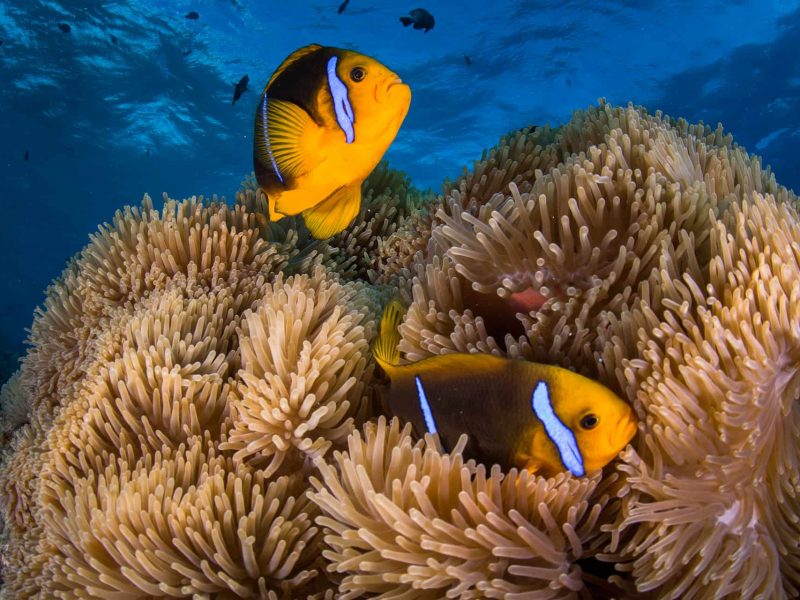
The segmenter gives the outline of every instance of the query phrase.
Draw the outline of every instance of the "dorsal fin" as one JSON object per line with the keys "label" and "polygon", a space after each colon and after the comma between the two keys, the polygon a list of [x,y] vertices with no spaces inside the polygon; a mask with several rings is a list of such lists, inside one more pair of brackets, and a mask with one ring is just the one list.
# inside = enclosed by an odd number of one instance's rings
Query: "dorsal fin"
{"label": "dorsal fin", "polygon": [[286,58],[276,70],[271,77],[266,87],[268,88],[278,76],[286,70],[289,66],[305,56],[317,51],[324,46],[317,44],[311,44],[295,51]]}
{"label": "dorsal fin", "polygon": [[373,354],[377,361],[386,372],[399,363],[399,354],[398,345],[400,341],[400,336],[398,328],[402,321],[405,314],[406,310],[399,300],[395,299],[390,302],[384,310],[380,323],[380,331],[379,336],[373,347]]}

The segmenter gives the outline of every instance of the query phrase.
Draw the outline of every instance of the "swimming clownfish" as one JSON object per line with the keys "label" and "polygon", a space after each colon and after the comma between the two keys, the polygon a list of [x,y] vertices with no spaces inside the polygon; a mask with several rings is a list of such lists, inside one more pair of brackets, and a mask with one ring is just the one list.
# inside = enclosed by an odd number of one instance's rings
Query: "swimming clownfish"
{"label": "swimming clownfish", "polygon": [[374,59],[352,51],[317,45],[310,45],[293,52],[275,71],[261,95],[254,122],[254,169],[260,192],[266,195],[271,220],[276,221],[288,215],[301,215],[314,238],[326,239],[345,229],[359,212],[361,201],[361,185],[380,160],[394,139],[408,111],[411,97],[410,89],[396,74]]}
{"label": "swimming clownfish", "polygon": [[417,435],[437,432],[445,449],[454,447],[461,433],[468,433],[467,456],[488,464],[497,463],[504,467],[518,467],[548,477],[567,470],[578,477],[602,468],[615,458],[636,433],[636,420],[631,407],[609,389],[594,381],[563,368],[491,355],[458,353],[439,355],[406,365],[399,365],[398,328],[405,312],[399,302],[393,300],[385,309],[381,322],[380,335],[373,348],[375,358],[390,380],[387,402],[389,412],[412,424]]}

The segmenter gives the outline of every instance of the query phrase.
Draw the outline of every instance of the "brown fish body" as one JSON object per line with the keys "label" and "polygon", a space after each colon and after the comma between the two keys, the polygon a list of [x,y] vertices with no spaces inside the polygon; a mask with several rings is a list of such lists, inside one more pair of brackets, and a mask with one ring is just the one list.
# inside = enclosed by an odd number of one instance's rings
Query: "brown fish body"
{"label": "brown fish body", "polygon": [[373,347],[373,356],[390,380],[384,399],[384,410],[411,425],[419,437],[428,432],[437,434],[445,451],[452,451],[462,434],[468,434],[465,455],[487,465],[524,468],[530,472],[550,476],[567,470],[577,477],[601,469],[614,459],[636,433],[636,420],[631,407],[609,389],[597,382],[559,366],[480,354],[456,353],[438,355],[405,365],[399,365],[399,329],[405,310],[397,299],[388,304],[381,319],[380,334]]}
{"label": "brown fish body", "polygon": [[469,433],[466,456],[479,457],[484,461],[504,465],[517,463],[516,453],[530,445],[530,438],[541,425],[530,408],[530,397],[533,383],[524,371],[530,368],[530,364],[483,354],[453,354],[433,357],[412,364],[389,366],[386,370],[391,382],[386,398],[389,412],[412,425],[416,434],[421,436],[429,431],[419,399],[418,377],[426,396],[441,442],[446,450],[453,449],[462,433]]}

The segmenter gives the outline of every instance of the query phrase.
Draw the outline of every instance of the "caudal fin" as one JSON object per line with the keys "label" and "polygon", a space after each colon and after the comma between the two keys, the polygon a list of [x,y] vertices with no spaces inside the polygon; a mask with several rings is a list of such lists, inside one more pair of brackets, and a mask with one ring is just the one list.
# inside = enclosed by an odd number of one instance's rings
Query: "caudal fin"
{"label": "caudal fin", "polygon": [[385,307],[380,324],[380,332],[378,338],[373,346],[373,355],[384,371],[399,363],[399,352],[398,347],[400,340],[400,336],[398,328],[402,321],[406,311],[399,300],[393,300]]}
{"label": "caudal fin", "polygon": [[413,23],[413,19],[409,17],[400,17],[399,19],[402,23],[406,27]]}

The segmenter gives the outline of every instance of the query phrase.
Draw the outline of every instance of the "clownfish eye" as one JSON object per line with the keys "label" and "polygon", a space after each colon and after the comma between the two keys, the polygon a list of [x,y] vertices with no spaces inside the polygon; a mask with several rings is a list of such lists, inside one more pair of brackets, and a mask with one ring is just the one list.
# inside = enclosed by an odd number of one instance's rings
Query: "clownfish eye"
{"label": "clownfish eye", "polygon": [[365,78],[366,74],[366,70],[361,67],[356,67],[351,70],[350,74],[350,78],[355,82],[360,82]]}
{"label": "clownfish eye", "polygon": [[599,422],[599,420],[597,416],[593,414],[588,414],[582,417],[580,421],[580,425],[582,429],[590,430],[596,427]]}

